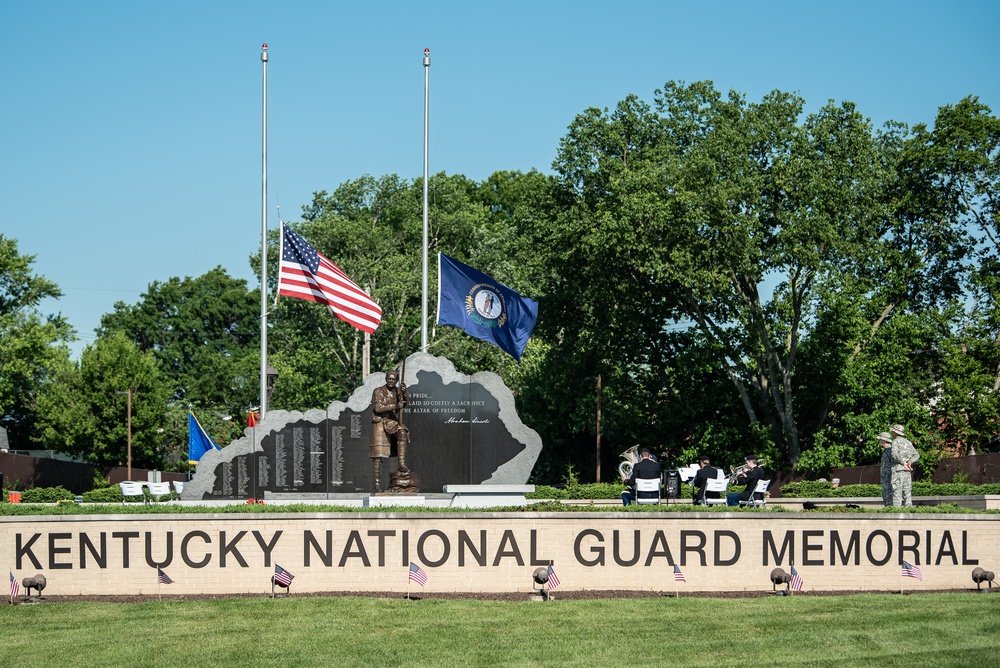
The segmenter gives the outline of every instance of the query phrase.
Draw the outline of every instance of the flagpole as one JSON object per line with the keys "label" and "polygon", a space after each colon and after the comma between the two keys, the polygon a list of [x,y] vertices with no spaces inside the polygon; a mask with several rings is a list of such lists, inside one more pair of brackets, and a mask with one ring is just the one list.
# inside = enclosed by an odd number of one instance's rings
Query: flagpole
{"label": "flagpole", "polygon": [[262,69],[262,202],[261,243],[261,280],[260,297],[261,301],[260,336],[260,409],[262,421],[267,409],[266,403],[267,393],[267,356],[267,68],[268,56],[266,42],[262,47],[261,55]]}
{"label": "flagpole", "polygon": [[427,337],[428,302],[428,163],[428,127],[429,105],[429,83],[430,49],[425,47],[423,61],[425,76],[424,107],[424,142],[423,165],[423,226],[422,249],[422,291],[421,350],[426,352],[428,344]]}

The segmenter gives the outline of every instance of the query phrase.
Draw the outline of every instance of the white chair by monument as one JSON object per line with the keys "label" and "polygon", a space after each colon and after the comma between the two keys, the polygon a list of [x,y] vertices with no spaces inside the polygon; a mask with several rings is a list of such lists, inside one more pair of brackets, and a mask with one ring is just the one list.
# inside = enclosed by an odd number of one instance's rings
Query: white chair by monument
{"label": "white chair by monument", "polygon": [[141,483],[129,481],[119,482],[121,490],[123,504],[127,503],[130,498],[134,500],[138,497],[138,499],[145,503],[145,495]]}
{"label": "white chair by monument", "polygon": [[170,490],[170,482],[149,482],[147,485],[150,497],[150,502],[171,501]]}
{"label": "white chair by monument", "polygon": [[179,500],[182,494],[185,482],[181,481],[173,481],[172,485],[177,498]]}
{"label": "white chair by monument", "polygon": [[661,504],[661,482],[659,478],[648,478],[650,479],[637,478],[635,481],[635,502],[638,504]]}
{"label": "white chair by monument", "polygon": [[739,500],[739,507],[751,506],[757,508],[766,506],[766,492],[772,480],[760,480],[757,483],[749,500]]}
{"label": "white chair by monument", "polygon": [[[719,477],[713,479],[709,479],[706,484],[706,492],[705,505],[709,506],[718,505],[727,505],[726,491],[729,483],[729,478],[720,473]],[[712,498],[707,495],[711,492],[719,493],[719,498]]]}

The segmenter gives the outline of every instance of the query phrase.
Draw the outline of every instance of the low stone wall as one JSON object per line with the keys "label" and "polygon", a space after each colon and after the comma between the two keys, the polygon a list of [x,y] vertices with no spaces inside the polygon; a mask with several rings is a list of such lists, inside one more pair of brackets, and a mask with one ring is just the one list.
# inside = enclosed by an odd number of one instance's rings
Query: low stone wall
{"label": "low stone wall", "polygon": [[[771,569],[796,567],[808,590],[894,591],[972,588],[971,569],[1000,570],[1000,515],[985,515],[676,512],[666,513],[488,513],[341,512],[337,513],[3,517],[0,523],[0,555],[18,579],[44,573],[49,595],[132,594],[239,594],[268,592],[276,564],[295,575],[292,592],[408,592],[531,592],[533,569],[552,563],[564,590],[769,591]],[[419,563],[429,578],[423,590],[408,581],[409,562]],[[901,577],[903,560],[920,567],[924,580]],[[157,566],[175,581],[170,585],[157,585]],[[680,568],[686,581],[674,579],[674,564]]]}

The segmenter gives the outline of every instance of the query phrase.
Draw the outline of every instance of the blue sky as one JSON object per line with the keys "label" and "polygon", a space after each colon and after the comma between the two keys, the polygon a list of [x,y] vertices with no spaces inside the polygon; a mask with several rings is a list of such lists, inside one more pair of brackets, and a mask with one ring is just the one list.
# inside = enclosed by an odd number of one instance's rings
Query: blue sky
{"label": "blue sky", "polygon": [[63,312],[79,332],[75,353],[94,340],[93,330],[117,300],[135,304],[151,281],[202,274],[220,264],[233,276],[255,281],[247,260],[261,245],[261,43],[268,42],[268,219],[296,220],[314,193],[366,174],[420,177],[423,157],[423,48],[431,48],[429,170],[483,180],[496,170],[549,170],[560,139],[575,116],[591,106],[610,107],[632,92],[647,101],[668,80],[713,80],[718,89],[743,91],[752,101],[775,89],[798,92],[812,111],[830,100],[851,101],[878,126],[888,120],[931,124],[939,107],[973,94],[1000,115],[997,32],[1000,4],[986,1],[670,2],[511,1],[507,2],[210,2],[1,0],[0,13],[4,73],[0,87],[0,233],[18,240],[21,252],[37,256],[33,270],[57,282],[65,296],[44,303],[45,312]]}

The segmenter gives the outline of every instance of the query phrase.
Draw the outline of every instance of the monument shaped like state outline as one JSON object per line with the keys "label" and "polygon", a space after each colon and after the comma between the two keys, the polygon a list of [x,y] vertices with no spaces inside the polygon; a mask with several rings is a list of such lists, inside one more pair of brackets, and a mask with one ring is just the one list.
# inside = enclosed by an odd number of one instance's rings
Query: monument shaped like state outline
{"label": "monument shaped like state outline", "polygon": [[[319,495],[371,493],[374,488],[373,465],[369,456],[373,391],[385,383],[385,372],[371,373],[345,402],[334,401],[326,408],[303,412],[272,410],[254,427],[244,429],[244,436],[220,450],[207,452],[199,463],[194,477],[185,487],[181,499],[261,499],[265,493]],[[404,382],[410,398],[404,417],[412,438],[406,452],[406,466],[419,474],[421,492],[441,492],[446,485],[525,485],[542,447],[539,434],[522,423],[516,412],[513,395],[496,373],[460,374],[448,359],[419,352],[406,358]],[[396,472],[397,459],[385,459],[381,474],[387,478]]]}

